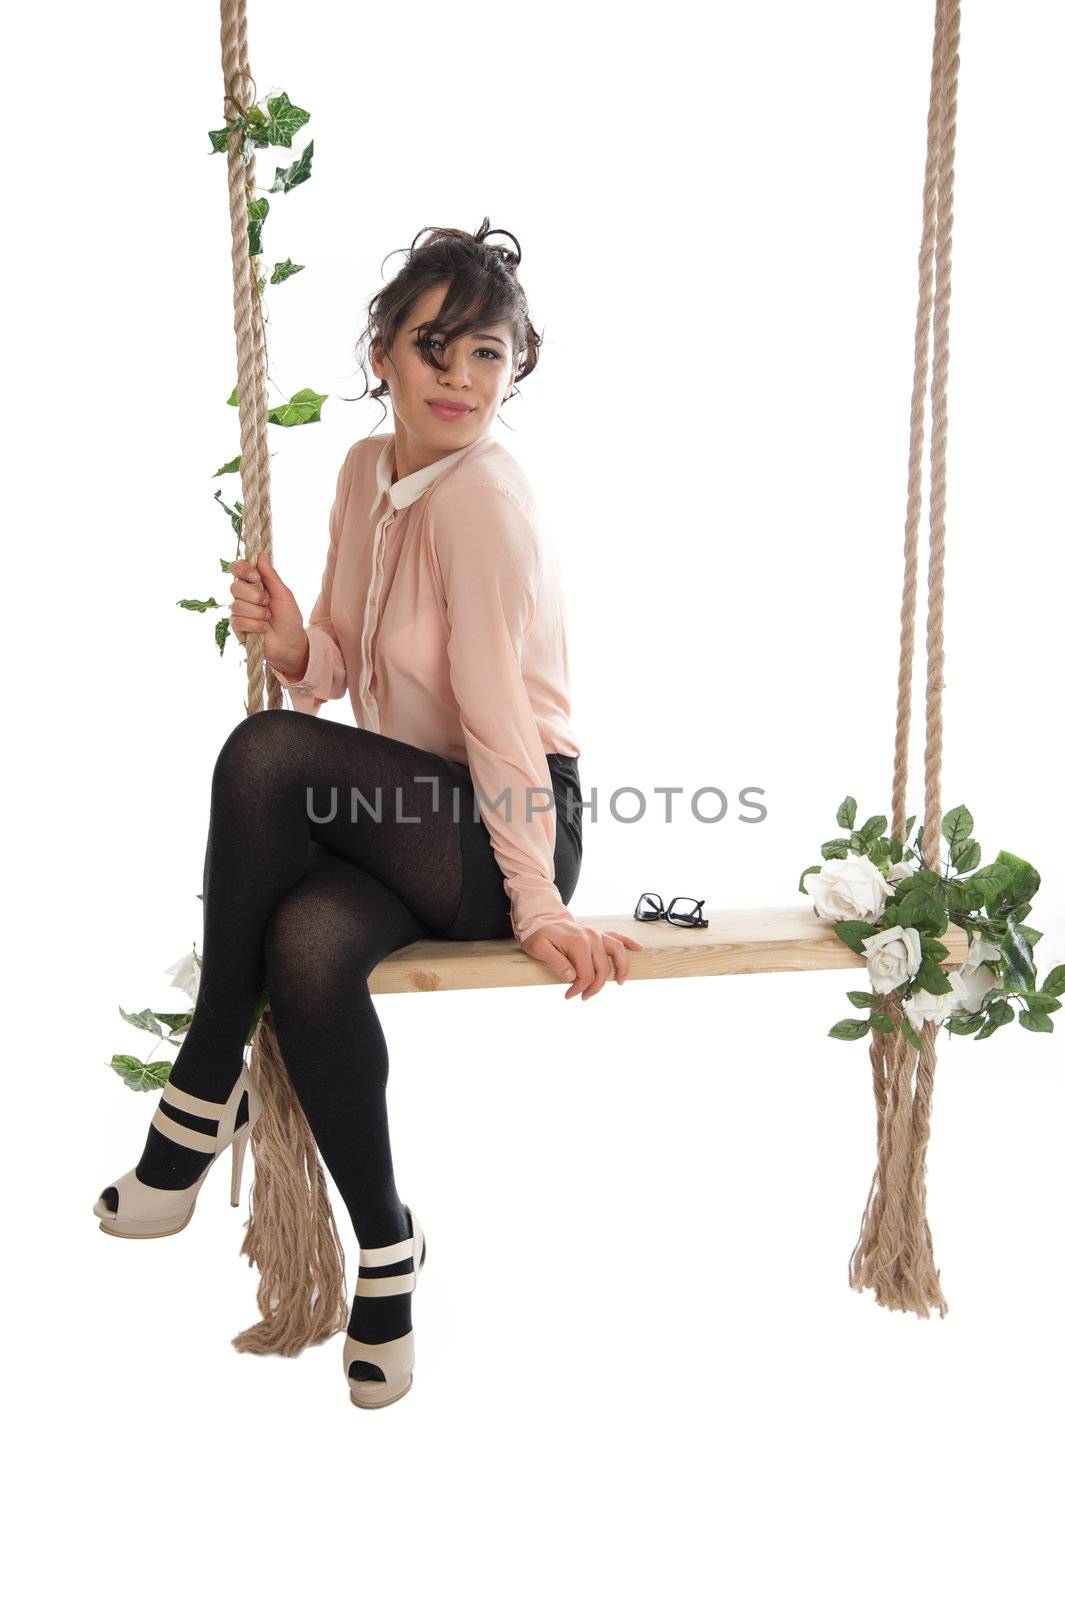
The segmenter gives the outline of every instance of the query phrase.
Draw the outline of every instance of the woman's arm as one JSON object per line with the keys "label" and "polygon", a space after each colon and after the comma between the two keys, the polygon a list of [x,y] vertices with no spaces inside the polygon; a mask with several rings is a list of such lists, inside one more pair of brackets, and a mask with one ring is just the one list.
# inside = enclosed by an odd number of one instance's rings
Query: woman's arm
{"label": "woman's arm", "polygon": [[274,675],[289,692],[294,710],[316,715],[325,700],[341,697],[347,689],[347,673],[343,655],[330,618],[332,585],[346,494],[346,479],[352,451],[348,451],[339,473],[329,523],[330,540],[320,590],[305,628],[307,650],[305,670],[299,675],[286,674],[271,664]]}
{"label": "woman's arm", "polygon": [[577,927],[554,882],[556,819],[551,775],[522,672],[522,647],[535,610],[541,559],[538,535],[515,500],[503,488],[490,484],[466,484],[444,492],[434,503],[430,525],[430,544],[448,615],[450,676],[467,748],[468,763],[511,906],[513,932],[519,943],[541,927],[558,922]]}

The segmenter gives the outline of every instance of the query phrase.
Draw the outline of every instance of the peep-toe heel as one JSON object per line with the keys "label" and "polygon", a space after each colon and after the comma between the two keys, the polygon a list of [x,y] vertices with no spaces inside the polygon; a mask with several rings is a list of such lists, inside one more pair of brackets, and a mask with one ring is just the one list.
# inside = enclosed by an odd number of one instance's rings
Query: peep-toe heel
{"label": "peep-toe heel", "polygon": [[[409,1391],[413,1381],[414,1353],[414,1335],[413,1328],[397,1338],[379,1343],[367,1343],[347,1334],[344,1346],[344,1367],[352,1403],[361,1408],[376,1409],[397,1401]],[[392,1265],[412,1258],[411,1272],[376,1278],[358,1277],[355,1295],[382,1296],[413,1292],[426,1255],[425,1238],[420,1224],[408,1205],[406,1210],[411,1223],[407,1239],[385,1246],[359,1249],[359,1265],[369,1267]],[[370,1363],[381,1371],[383,1379],[358,1378],[352,1375],[352,1366],[357,1362]]]}
{"label": "peep-toe heel", "polygon": [[[232,1148],[230,1204],[239,1205],[241,1179],[248,1140],[262,1109],[261,1096],[244,1067],[226,1103],[210,1102],[166,1083],[151,1124],[175,1142],[211,1155],[211,1160],[193,1184],[185,1188],[164,1189],[145,1184],[137,1176],[135,1167],[102,1191],[93,1208],[103,1232],[122,1238],[158,1238],[181,1231],[192,1218],[199,1191],[209,1171],[226,1148]],[[201,1132],[167,1115],[167,1107],[217,1124],[214,1133]],[[244,1094],[248,1099],[248,1116],[238,1127],[236,1121]]]}

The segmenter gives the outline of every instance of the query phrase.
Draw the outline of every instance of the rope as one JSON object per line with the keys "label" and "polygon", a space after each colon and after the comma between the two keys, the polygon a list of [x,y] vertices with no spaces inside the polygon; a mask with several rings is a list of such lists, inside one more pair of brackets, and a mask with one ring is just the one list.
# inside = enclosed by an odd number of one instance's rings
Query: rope
{"label": "rope", "polygon": [[[922,853],[926,866],[939,872],[940,858],[943,727],[946,461],[953,202],[961,0],[937,0],[927,133],[914,375],[912,392],[891,833],[901,840],[904,836],[917,588],[917,554],[930,325],[933,333],[930,472],[930,547],[928,580],[925,783]],[[946,1315],[926,1214],[926,1168],[938,1025],[927,1021],[921,1028],[919,1053],[901,1033],[902,1001],[897,990],[887,997],[884,1008],[896,1026],[892,1034],[872,1034],[870,1052],[877,1117],[878,1161],[848,1272],[852,1288],[873,1288],[878,1303],[927,1317],[932,1307]]]}
{"label": "rope", "polygon": [[[343,1253],[314,1139],[290,1083],[267,1006],[255,1035],[249,1069],[264,1103],[251,1135],[255,1174],[251,1190],[250,1214],[241,1251],[260,1272],[257,1302],[262,1321],[233,1338],[236,1349],[248,1353],[293,1355],[345,1328],[348,1314]],[[246,559],[254,563],[261,553],[272,553],[266,339],[256,264],[249,251],[248,198],[254,187],[255,157],[245,166],[239,133],[229,139],[227,162],[241,456],[242,529]],[[227,124],[254,102],[255,90],[248,62],[246,0],[221,0],[221,48]],[[281,685],[267,667],[261,634],[248,632],[245,642],[248,687],[245,714],[282,707]]]}

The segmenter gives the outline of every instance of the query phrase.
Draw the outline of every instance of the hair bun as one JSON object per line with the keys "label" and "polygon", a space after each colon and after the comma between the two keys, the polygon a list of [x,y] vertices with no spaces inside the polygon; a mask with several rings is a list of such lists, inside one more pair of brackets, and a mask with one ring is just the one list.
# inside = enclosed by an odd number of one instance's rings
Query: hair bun
{"label": "hair bun", "polygon": [[501,245],[485,245],[485,248],[498,255],[510,272],[516,271],[522,259],[520,245],[516,237],[506,229],[491,228],[488,216],[486,216],[474,236],[477,242],[482,244],[489,235],[502,234],[513,241],[515,251]]}

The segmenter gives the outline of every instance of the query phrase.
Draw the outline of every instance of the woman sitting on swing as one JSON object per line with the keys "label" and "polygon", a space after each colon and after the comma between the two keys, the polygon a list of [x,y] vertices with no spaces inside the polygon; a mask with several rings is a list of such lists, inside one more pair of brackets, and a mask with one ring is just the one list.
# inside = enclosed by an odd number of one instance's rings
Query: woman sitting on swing
{"label": "woman sitting on swing", "polygon": [[[103,1192],[94,1209],[109,1234],[155,1238],[187,1224],[206,1170],[225,1147],[247,1138],[259,1108],[255,1087],[243,1069],[243,1046],[265,983],[285,1068],[360,1241],[360,1269],[345,1345],[345,1368],[355,1404],[380,1407],[408,1392],[413,1368],[411,1293],[424,1257],[424,1235],[395,1187],[386,1109],[387,1049],[367,980],[386,955],[424,937],[464,940],[511,937],[586,1000],[629,973],[630,936],[585,928],[568,910],[582,860],[582,800],[570,710],[564,607],[552,548],[541,537],[534,497],[519,463],[489,433],[499,408],[536,364],[539,343],[516,272],[521,252],[485,244],[487,217],[476,234],[436,228],[372,302],[360,346],[369,342],[372,370],[393,406],[394,434],[356,441],[340,468],[322,586],[306,627],[299,606],[266,555],[232,563],[232,628],[239,641],[258,631],[266,660],[301,715],[266,709],[244,719],[226,739],[215,764],[204,872],[202,969],[194,1011],[136,1168]],[[323,702],[349,693],[358,727],[316,718]]]}

